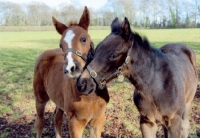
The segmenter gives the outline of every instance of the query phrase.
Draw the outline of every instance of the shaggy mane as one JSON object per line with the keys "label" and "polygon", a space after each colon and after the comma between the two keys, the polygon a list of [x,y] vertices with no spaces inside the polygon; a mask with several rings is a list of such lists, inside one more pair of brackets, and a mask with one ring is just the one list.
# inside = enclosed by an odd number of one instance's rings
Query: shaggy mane
{"label": "shaggy mane", "polygon": [[132,33],[134,37],[133,36],[134,42],[135,43],[136,43],[145,50],[149,51],[151,48],[151,46],[147,38],[148,37],[141,37],[137,32],[133,32],[135,33]]}
{"label": "shaggy mane", "polygon": [[76,19],[70,19],[67,24],[68,27],[73,26],[77,26],[78,24]]}

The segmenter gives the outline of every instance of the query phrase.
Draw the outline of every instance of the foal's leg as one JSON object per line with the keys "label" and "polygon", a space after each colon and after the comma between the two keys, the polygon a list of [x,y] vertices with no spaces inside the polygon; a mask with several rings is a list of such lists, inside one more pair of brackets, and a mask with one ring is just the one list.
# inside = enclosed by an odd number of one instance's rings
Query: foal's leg
{"label": "foal's leg", "polygon": [[181,134],[181,127],[182,121],[181,116],[180,116],[176,114],[172,120],[171,121],[171,125],[169,127],[170,138],[180,138]]}
{"label": "foal's leg", "polygon": [[63,115],[64,111],[57,107],[56,107],[55,111],[54,124],[55,124],[56,138],[61,138],[62,136],[62,125]]}
{"label": "foal's leg", "polygon": [[91,138],[101,138],[101,133],[103,130],[103,129],[106,119],[105,113],[103,113],[103,114],[99,116],[95,119],[90,122],[90,127],[91,125],[90,132]]}
{"label": "foal's leg", "polygon": [[164,137],[167,138],[168,138],[168,132],[167,128],[163,125],[162,126],[164,133]]}
{"label": "foal's leg", "polygon": [[48,103],[49,98],[46,92],[43,84],[43,80],[39,75],[35,75],[34,78],[34,83],[33,88],[34,86],[34,91],[36,107],[36,114],[37,112],[35,123],[36,136],[37,138],[41,138],[43,128],[45,123],[44,112],[47,101]]}
{"label": "foal's leg", "polygon": [[35,126],[34,124],[36,132],[36,136],[37,138],[41,138],[43,128],[45,123],[44,112],[46,104],[48,100],[43,100],[45,101],[41,102],[37,100],[36,101],[36,107],[37,117],[36,115]]}
{"label": "foal's leg", "polygon": [[149,118],[142,116],[140,116],[140,130],[141,128],[143,138],[156,138],[157,125],[155,121],[154,117]]}
{"label": "foal's leg", "polygon": [[188,117],[189,117],[191,109],[191,102],[189,103],[187,103],[185,109],[184,113],[182,117],[182,127],[181,138],[187,138],[189,134],[189,132],[190,126]]}
{"label": "foal's leg", "polygon": [[74,114],[69,120],[69,130],[71,138],[82,138],[82,135],[85,128],[88,122],[87,123],[86,119],[78,120]]}

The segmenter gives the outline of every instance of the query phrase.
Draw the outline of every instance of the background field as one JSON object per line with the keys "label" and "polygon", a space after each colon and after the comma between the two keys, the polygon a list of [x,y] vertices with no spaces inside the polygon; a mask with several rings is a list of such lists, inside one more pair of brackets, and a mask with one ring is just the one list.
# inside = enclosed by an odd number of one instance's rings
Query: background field
{"label": "background field", "polygon": [[[32,84],[34,64],[37,58],[44,50],[59,47],[59,43],[60,35],[55,31],[18,31],[9,30],[9,32],[4,30],[4,32],[0,32],[0,138],[13,137],[35,137],[35,132],[33,128],[33,124],[35,117],[35,107]],[[107,107],[106,116],[107,114],[107,120],[102,137],[112,138],[117,137],[142,137],[139,128],[139,124],[138,113],[132,101],[133,90],[133,86],[127,81],[119,83],[114,80],[108,84],[110,97],[110,101]],[[147,36],[152,45],[156,47],[159,47],[166,43],[175,42],[182,42],[187,44],[193,48],[197,56],[198,74],[200,71],[200,29],[164,29],[160,30],[134,30],[145,36]],[[190,129],[191,138],[195,138],[200,129],[200,92],[198,91],[195,97],[192,107],[192,112],[190,121],[191,125],[191,131]],[[53,119],[54,104],[50,102],[50,103],[47,107],[45,116],[47,119],[43,135],[45,137],[52,137],[54,134],[52,117]],[[89,33],[95,45],[96,45],[106,36],[110,33],[110,30],[96,30],[90,28]],[[62,125],[64,130],[63,135],[68,135],[67,129],[65,129],[66,125]],[[162,132],[158,131],[157,137],[162,137]],[[85,133],[85,137],[88,137],[88,133],[86,129]]]}

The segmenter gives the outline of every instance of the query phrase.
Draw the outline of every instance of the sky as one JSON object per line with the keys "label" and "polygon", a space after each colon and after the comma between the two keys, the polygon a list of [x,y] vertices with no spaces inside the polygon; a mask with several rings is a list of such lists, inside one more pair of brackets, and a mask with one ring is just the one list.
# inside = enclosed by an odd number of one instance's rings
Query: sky
{"label": "sky", "polygon": [[[15,3],[28,3],[33,1],[42,2],[51,7],[54,7],[60,4],[65,3],[71,4],[73,5],[75,4],[70,1],[72,0],[0,0],[1,1],[9,1]],[[107,0],[79,0],[81,4],[81,5],[89,7],[94,9],[98,9],[104,5],[106,4]]]}

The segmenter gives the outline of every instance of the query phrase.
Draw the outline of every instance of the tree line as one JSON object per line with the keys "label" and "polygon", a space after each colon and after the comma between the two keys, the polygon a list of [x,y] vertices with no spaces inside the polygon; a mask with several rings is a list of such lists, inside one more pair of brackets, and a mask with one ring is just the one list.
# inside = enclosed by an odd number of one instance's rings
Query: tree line
{"label": "tree line", "polygon": [[[200,0],[139,0],[108,0],[106,4],[97,10],[89,8],[91,15],[91,26],[109,26],[114,18],[117,17],[122,18],[127,17],[129,20],[131,25],[137,28],[200,28]],[[63,22],[67,22],[72,19],[77,20],[79,19],[83,9],[83,5],[80,4],[79,0],[71,0],[74,4],[72,5],[64,3],[54,7],[50,7],[42,2],[31,2],[27,4],[20,4],[11,2],[3,1],[0,2],[0,25],[3,26],[47,26],[52,25],[51,17],[54,16],[59,20]]]}

